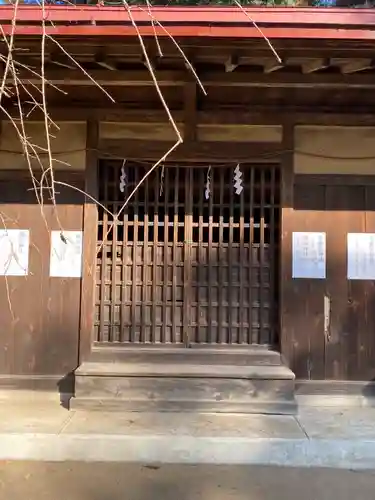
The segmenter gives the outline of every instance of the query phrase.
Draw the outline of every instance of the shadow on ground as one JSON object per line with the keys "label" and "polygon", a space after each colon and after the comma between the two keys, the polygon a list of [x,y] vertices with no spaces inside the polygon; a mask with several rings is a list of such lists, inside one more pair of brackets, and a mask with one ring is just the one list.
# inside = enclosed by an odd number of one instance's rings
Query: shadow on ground
{"label": "shadow on ground", "polygon": [[103,463],[55,463],[7,462],[0,465],[0,497],[15,500],[151,500],[276,500],[288,500],[292,498],[308,500],[331,500],[336,497],[342,500],[351,500],[356,497],[365,500],[374,500],[375,473],[319,469],[304,469],[238,466],[191,466],[165,465],[161,467]]}

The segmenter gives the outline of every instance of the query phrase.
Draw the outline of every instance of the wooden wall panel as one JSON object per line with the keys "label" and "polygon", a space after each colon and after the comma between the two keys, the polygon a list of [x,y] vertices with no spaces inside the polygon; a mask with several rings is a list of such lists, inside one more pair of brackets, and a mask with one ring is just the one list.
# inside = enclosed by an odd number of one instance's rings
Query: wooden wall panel
{"label": "wooden wall panel", "polygon": [[[57,124],[59,128],[50,130],[51,138],[50,136],[51,147],[54,160],[54,169],[62,171],[67,170],[83,170],[85,166],[85,154],[86,127],[85,122],[66,122],[59,121]],[[12,123],[7,121],[2,121],[0,139],[0,170],[9,168],[20,171],[28,169],[28,165],[25,157],[23,153],[23,147]],[[49,164],[48,155],[40,153],[47,148],[45,126],[44,121],[35,122],[27,120],[25,125],[26,131],[30,141],[39,152],[40,156],[39,160],[43,163],[44,167],[48,168]],[[32,162],[35,172],[40,171],[40,163],[36,159]]]}
{"label": "wooden wall panel", "polygon": [[[40,368],[44,373],[66,374],[76,368],[78,363],[78,343],[80,314],[81,280],[76,278],[51,278],[47,277],[44,300],[44,314],[43,331],[44,345],[48,346],[43,358],[39,358],[42,364]],[[64,197],[67,202],[57,207],[58,213],[58,220],[52,207],[50,207],[50,230],[60,230],[60,224],[64,230],[82,230],[83,210],[83,200],[78,196],[73,197],[81,203],[73,205],[71,194],[66,191]],[[48,274],[50,257],[48,255],[45,261]],[[62,192],[59,187],[61,197]]]}
{"label": "wooden wall panel", "polygon": [[[323,303],[325,291],[325,282],[321,280],[292,279],[284,285],[292,290],[289,299],[291,306],[292,314],[289,318],[288,324],[292,331],[293,345],[293,357],[291,365],[297,374],[303,374],[303,378],[319,378],[324,377],[324,330]],[[324,190],[319,186],[309,186],[308,189],[294,189],[293,231],[326,231],[324,212]],[[290,265],[292,261],[292,254],[290,254]]]}
{"label": "wooden wall panel", "polygon": [[[375,365],[374,361],[375,357],[375,281],[363,281],[361,285],[362,296],[360,298],[363,307],[357,312],[359,333],[357,340],[358,359],[357,366],[357,378],[363,380],[373,380],[375,376]],[[365,188],[365,203],[364,224],[364,231],[375,233],[375,185],[367,185]]]}
{"label": "wooden wall panel", "polygon": [[[364,198],[364,187],[360,186],[341,185],[325,186],[325,215],[327,226],[327,289],[331,303],[330,334],[326,340],[326,379],[341,379],[345,380],[349,378],[349,373],[355,374],[355,366],[357,353],[355,346],[356,337],[359,333],[352,321],[350,291],[353,287],[359,289],[362,283],[358,283],[347,280],[347,232],[363,232],[361,221],[363,217],[365,199]],[[349,364],[354,367],[354,371],[350,368]]]}
{"label": "wooden wall panel", "polygon": [[375,171],[373,158],[375,157],[375,128],[366,126],[333,126],[301,125],[295,127],[295,145],[294,164],[295,174],[335,174],[346,175],[355,174],[374,175]]}
{"label": "wooden wall panel", "polygon": [[[332,380],[372,380],[375,375],[373,356],[375,345],[374,335],[375,319],[375,289],[373,281],[347,281],[347,232],[375,232],[375,189],[373,177],[367,177],[367,185],[357,176],[305,176],[296,176],[294,195],[293,231],[323,231],[327,233],[327,280],[292,280],[284,286],[289,304],[294,304],[294,314],[287,313],[284,319],[284,328],[288,329],[291,345],[286,348],[292,353],[289,363],[299,379]],[[324,327],[324,295],[329,296],[331,309],[329,333],[325,334]]]}
{"label": "wooden wall panel", "polygon": [[[35,228],[30,238],[29,269],[33,271],[26,277],[0,277],[0,302],[1,306],[0,323],[0,373],[13,373],[32,372],[35,367],[35,353],[38,348],[39,337],[43,329],[43,307],[44,281],[39,275],[44,253],[43,248],[47,242],[39,228]],[[0,204],[0,213],[2,221],[0,227],[5,226],[9,229],[22,228],[29,228],[33,226],[33,221],[39,216],[37,205],[23,205],[16,203],[11,205]],[[5,185],[0,185],[1,190],[6,189]],[[20,371],[20,364],[24,366]],[[14,356],[17,351],[19,356]],[[40,254],[39,246],[42,250]]]}
{"label": "wooden wall panel", "polygon": [[[29,274],[25,277],[0,277],[0,375],[38,376],[65,375],[76,368],[78,360],[78,344],[80,301],[80,279],[49,278],[50,246],[50,229],[60,229],[56,216],[57,211],[63,229],[82,230],[82,213],[83,197],[74,190],[59,186],[57,198],[59,203],[55,209],[47,200],[43,210],[44,218],[35,199],[35,194],[30,190],[31,184],[24,172],[17,174],[12,172],[13,180],[4,180],[5,174],[0,177],[0,227],[30,229]],[[82,188],[82,174],[72,175],[61,172],[58,178]],[[12,308],[9,306],[8,294]]]}

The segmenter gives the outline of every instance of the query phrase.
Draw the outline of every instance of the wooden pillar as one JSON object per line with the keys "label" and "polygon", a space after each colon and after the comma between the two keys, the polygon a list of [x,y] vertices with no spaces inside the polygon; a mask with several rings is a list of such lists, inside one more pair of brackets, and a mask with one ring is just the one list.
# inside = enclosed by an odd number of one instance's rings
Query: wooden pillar
{"label": "wooden pillar", "polygon": [[197,110],[197,84],[195,81],[191,81],[185,84],[184,91],[184,143],[195,143],[197,140],[197,121],[198,117]]}
{"label": "wooden pillar", "polygon": [[[86,196],[84,205],[83,226],[83,266],[81,286],[81,306],[80,329],[79,352],[79,365],[86,359],[91,350],[94,318],[95,296],[95,280],[96,258],[97,234],[98,215],[97,206],[93,200]],[[98,121],[94,119],[87,120],[86,145],[85,188],[86,193],[97,200],[98,194],[98,155],[97,150],[99,138],[99,126]]]}
{"label": "wooden pillar", "polygon": [[281,170],[281,215],[280,219],[281,229],[280,254],[280,344],[281,352],[287,364],[291,366],[293,355],[293,341],[290,320],[292,320],[292,306],[291,301],[293,288],[292,275],[292,243],[293,221],[294,161],[294,127],[293,123],[288,122],[283,124]]}

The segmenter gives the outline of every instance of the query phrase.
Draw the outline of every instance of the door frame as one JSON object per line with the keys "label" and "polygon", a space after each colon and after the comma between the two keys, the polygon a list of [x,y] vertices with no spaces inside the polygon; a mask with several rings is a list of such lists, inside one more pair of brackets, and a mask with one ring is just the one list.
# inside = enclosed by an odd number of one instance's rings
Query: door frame
{"label": "door frame", "polygon": [[[109,156],[103,155],[99,151],[108,151],[112,155],[125,158],[129,156],[129,147],[131,147],[133,156],[137,151],[137,157],[147,159],[155,155],[155,147],[148,148],[149,141],[126,141],[122,139],[110,140],[101,140],[99,134],[99,121],[92,119],[87,121],[87,147],[85,173],[85,191],[89,196],[85,198],[83,232],[83,256],[84,262],[81,285],[80,329],[79,338],[78,366],[85,360],[89,359],[94,345],[95,286],[96,246],[96,236],[93,232],[97,227],[98,213],[97,206],[91,199],[97,199],[98,193],[98,172],[99,160]],[[175,160],[180,159],[185,161],[191,158],[197,161],[205,161],[214,163],[234,159],[233,152],[235,151],[236,159],[248,162],[259,162],[264,161],[265,157],[281,160],[281,198],[285,199],[286,184],[283,180],[284,176],[284,167],[294,162],[289,160],[290,152],[285,158],[285,133],[282,143],[272,142],[257,142],[235,143],[235,148],[227,149],[228,144],[218,143],[189,143],[189,149],[179,147],[168,159]],[[282,315],[282,290],[279,286],[280,293],[278,313],[280,326],[278,346],[283,350]],[[284,266],[284,258],[285,248],[281,237],[279,280]],[[152,144],[159,150],[168,151],[170,144],[159,142]],[[284,234],[284,205],[282,202],[281,209],[280,234]],[[217,152],[221,155],[218,160]]]}

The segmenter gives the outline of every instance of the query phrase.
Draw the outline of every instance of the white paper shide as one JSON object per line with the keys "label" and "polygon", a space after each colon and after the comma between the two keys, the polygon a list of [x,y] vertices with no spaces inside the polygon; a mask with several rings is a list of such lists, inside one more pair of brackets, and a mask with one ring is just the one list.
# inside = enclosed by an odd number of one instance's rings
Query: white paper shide
{"label": "white paper shide", "polygon": [[25,276],[28,274],[29,256],[29,230],[11,229],[0,229],[0,275],[5,276]]}
{"label": "white paper shide", "polygon": [[82,231],[64,231],[62,234],[61,231],[52,231],[51,236],[50,277],[75,278],[80,278],[82,274]]}
{"label": "white paper shide", "polygon": [[326,275],[326,234],[322,232],[293,232],[292,251],[293,255],[292,260],[292,277],[295,278],[320,279],[325,279]]}
{"label": "white paper shide", "polygon": [[347,238],[347,278],[351,280],[375,280],[375,233],[348,233]]}

